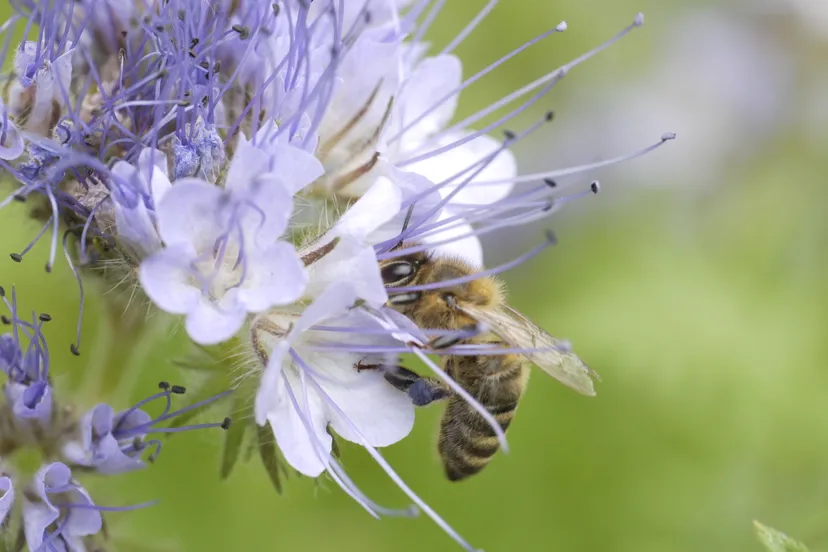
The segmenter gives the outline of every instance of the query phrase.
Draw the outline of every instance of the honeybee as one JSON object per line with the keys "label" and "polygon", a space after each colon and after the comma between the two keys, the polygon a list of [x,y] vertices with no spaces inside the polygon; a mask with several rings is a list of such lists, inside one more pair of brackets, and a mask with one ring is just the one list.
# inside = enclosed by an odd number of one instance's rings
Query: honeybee
{"label": "honeybee", "polygon": [[[488,350],[499,348],[524,349],[520,354],[447,355],[443,357],[445,372],[492,414],[505,432],[509,426],[528,383],[530,364],[534,364],[559,381],[585,395],[594,396],[593,378],[598,378],[563,342],[551,336],[527,318],[506,304],[504,285],[492,276],[483,276],[459,283],[454,281],[474,275],[478,270],[463,260],[456,258],[437,258],[426,252],[415,252],[380,264],[381,274],[389,295],[388,305],[410,318],[422,329],[461,330],[474,327],[484,327],[485,331],[466,338],[437,337],[431,344],[433,349],[463,344],[485,345]],[[397,388],[407,393],[416,406],[422,406],[441,399],[449,399],[441,422],[438,447],[448,480],[457,481],[477,473],[489,463],[500,446],[494,430],[476,410],[443,382],[435,378],[421,376],[401,366],[385,367],[385,378]],[[427,289],[417,288],[446,281],[446,286]]]}

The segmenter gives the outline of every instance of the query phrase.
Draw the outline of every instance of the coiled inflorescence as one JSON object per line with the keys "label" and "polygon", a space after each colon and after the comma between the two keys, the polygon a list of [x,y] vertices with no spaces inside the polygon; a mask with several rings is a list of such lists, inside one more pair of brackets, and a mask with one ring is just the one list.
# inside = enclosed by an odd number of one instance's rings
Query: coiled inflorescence
{"label": "coiled inflorescence", "polygon": [[[584,190],[565,195],[559,177],[575,183],[590,170],[643,155],[674,137],[670,133],[637,152],[582,166],[519,175],[511,148],[554,119],[549,111],[524,128],[512,128],[518,116],[542,104],[548,92],[574,68],[644,23],[641,15],[611,40],[459,121],[452,122],[459,94],[523,51],[568,28],[561,22],[464,81],[461,62],[452,53],[495,7],[492,0],[439,52],[431,54],[423,37],[445,2],[425,0],[162,0],[13,0],[14,15],[2,26],[6,84],[0,104],[0,167],[17,185],[0,203],[31,202],[43,228],[22,251],[9,252],[20,263],[40,239],[50,242],[49,271],[60,247],[76,276],[83,304],[85,279],[91,276],[130,290],[127,308],[135,295],[159,312],[182,317],[187,336],[214,357],[206,388],[219,389],[213,396],[171,413],[171,399],[181,388],[166,385],[151,400],[166,401],[163,413],[153,419],[137,407],[119,413],[101,404],[80,418],[64,421],[51,382],[48,350],[41,329],[45,319],[21,320],[10,302],[12,333],[0,343],[0,358],[7,376],[7,419],[14,422],[13,446],[36,444],[50,462],[31,479],[41,506],[50,508],[47,526],[24,530],[30,546],[93,535],[99,510],[71,475],[78,466],[108,474],[138,467],[156,455],[162,442],[152,437],[168,419],[221,396],[231,387],[247,391],[234,402],[250,422],[236,427],[255,429],[265,465],[273,465],[272,436],[286,461],[306,476],[328,474],[373,515],[413,512],[388,510],[372,502],[350,480],[334,455],[334,434],[364,446],[409,497],[466,548],[471,548],[401,480],[376,449],[404,439],[415,419],[410,397],[389,384],[380,372],[358,369],[366,363],[393,364],[402,352],[420,356],[450,388],[475,406],[501,440],[504,434],[483,407],[426,355],[434,337],[449,342],[465,339],[442,328],[421,328],[388,307],[388,292],[378,265],[418,252],[461,257],[477,271],[451,286],[502,272],[546,249],[549,241],[499,267],[485,269],[479,236],[546,219],[568,201],[598,192],[597,182],[582,181]],[[0,476],[0,521],[7,513],[20,479]],[[242,358],[245,369],[239,379],[227,357]],[[81,321],[72,352],[80,355]],[[503,353],[479,348],[477,355]]]}
{"label": "coiled inflorescence", "polygon": [[[115,507],[96,505],[78,478],[92,472],[101,475],[118,474],[142,468],[157,457],[161,449],[161,442],[156,436],[165,433],[218,427],[229,429],[229,417],[221,422],[178,427],[166,427],[170,420],[219,399],[222,394],[173,412],[172,396],[186,393],[183,387],[162,382],[160,392],[123,411],[117,412],[108,404],[98,404],[81,415],[55,391],[50,373],[49,349],[42,330],[51,317],[44,313],[26,319],[20,315],[16,294],[13,289],[9,298],[1,287],[0,293],[9,313],[1,318],[8,331],[0,336],[0,368],[5,375],[0,402],[0,540],[8,549],[19,549],[23,542],[32,550],[73,550],[89,548],[104,549],[107,545],[102,532],[102,512],[128,510],[150,504]],[[159,400],[165,403],[161,413],[153,417],[143,410],[148,403]],[[35,457],[40,466],[33,474],[16,459],[22,457]]]}

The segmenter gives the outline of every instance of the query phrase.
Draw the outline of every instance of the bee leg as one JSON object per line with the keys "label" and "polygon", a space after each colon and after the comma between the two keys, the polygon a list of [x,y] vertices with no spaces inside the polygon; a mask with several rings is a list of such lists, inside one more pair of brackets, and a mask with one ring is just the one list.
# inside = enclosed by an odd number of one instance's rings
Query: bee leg
{"label": "bee leg", "polygon": [[421,377],[412,384],[407,393],[415,406],[424,406],[438,400],[444,399],[453,394],[453,391],[441,381],[433,378]]}
{"label": "bee leg", "polygon": [[414,405],[419,406],[424,406],[438,400],[448,397],[453,392],[442,382],[435,379],[421,376],[410,370],[401,366],[394,366],[392,367],[386,367],[385,378],[391,385],[404,392],[410,397]]}

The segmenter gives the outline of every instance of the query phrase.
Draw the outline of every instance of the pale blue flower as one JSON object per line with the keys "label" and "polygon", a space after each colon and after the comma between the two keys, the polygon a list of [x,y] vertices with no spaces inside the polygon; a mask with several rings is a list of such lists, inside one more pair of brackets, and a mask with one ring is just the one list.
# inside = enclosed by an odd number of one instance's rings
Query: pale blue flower
{"label": "pale blue flower", "polygon": [[13,482],[10,477],[4,475],[0,475],[0,527],[2,527],[7,518],[14,503],[15,493]]}
{"label": "pale blue flower", "polygon": [[60,461],[42,466],[35,475],[27,493],[22,493],[22,507],[25,537],[29,550],[84,550],[83,538],[98,533],[102,528],[103,519],[100,512],[95,506],[88,492],[76,481],[72,478],[71,470]]}
{"label": "pale blue flower", "polygon": [[[268,420],[287,462],[306,475],[317,476],[330,467],[332,440],[327,431],[328,424],[344,439],[362,444],[362,437],[355,433],[356,426],[372,446],[388,446],[407,436],[414,424],[414,409],[410,400],[387,383],[379,370],[358,371],[352,368],[360,362],[383,362],[383,355],[371,356],[337,347],[343,342],[341,332],[349,332],[349,342],[354,346],[391,345],[396,341],[390,336],[382,334],[355,334],[348,331],[373,325],[371,317],[358,310],[351,310],[359,297],[353,286],[342,282],[330,285],[302,314],[273,311],[259,318],[253,325],[254,336],[264,349],[269,349],[267,366],[257,395],[255,412],[257,421],[262,425]],[[314,386],[319,386],[325,391],[321,393]]]}
{"label": "pale blue flower", "polygon": [[7,306],[12,318],[7,320],[13,328],[12,332],[0,336],[0,369],[7,375],[3,390],[6,402],[11,406],[11,411],[17,419],[17,424],[27,428],[33,424],[41,428],[46,427],[52,422],[53,394],[49,380],[50,362],[49,350],[41,330],[42,326],[48,319],[34,317],[30,322],[19,318],[14,289],[10,301],[6,298],[4,289],[0,288],[0,296]]}
{"label": "pale blue flower", "polygon": [[[293,246],[277,239],[286,231],[293,204],[290,189],[282,182],[301,187],[310,182],[296,182],[293,174],[268,173],[269,159],[263,151],[244,139],[238,145],[227,175],[224,189],[199,179],[178,179],[157,207],[158,233],[166,246],[141,262],[140,281],[149,297],[165,311],[187,315],[186,325],[189,335],[197,342],[204,344],[217,343],[232,337],[242,326],[248,313],[261,312],[274,306],[290,304],[302,296],[307,279],[304,267]],[[299,178],[306,177],[305,171],[299,171]]]}
{"label": "pale blue flower", "polygon": [[[141,401],[132,407],[117,413],[111,406],[104,404],[96,405],[78,421],[78,436],[65,442],[61,452],[65,460],[72,464],[92,468],[99,474],[113,474],[122,473],[145,467],[147,460],[154,461],[160,454],[162,443],[152,435],[216,427],[227,429],[230,422],[229,418],[220,423],[211,423],[178,427],[171,429],[163,425],[166,421],[215,401],[229,393],[223,393],[178,410],[172,411],[172,396],[186,393],[185,387],[161,382],[159,386],[161,391]],[[140,408],[156,400],[165,400],[165,407],[162,413],[154,418]]]}

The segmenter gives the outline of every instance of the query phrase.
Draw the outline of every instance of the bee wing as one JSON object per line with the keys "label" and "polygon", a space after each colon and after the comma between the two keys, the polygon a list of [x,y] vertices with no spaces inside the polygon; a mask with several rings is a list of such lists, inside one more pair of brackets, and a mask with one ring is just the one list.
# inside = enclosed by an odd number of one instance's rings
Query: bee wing
{"label": "bee wing", "polygon": [[594,396],[593,378],[598,379],[597,374],[588,367],[579,357],[569,350],[568,344],[553,337],[519,312],[507,306],[503,306],[500,310],[486,310],[464,305],[462,310],[477,321],[486,323],[491,327],[491,331],[513,347],[532,349],[523,355],[530,360],[545,372],[569,387],[585,395]]}

